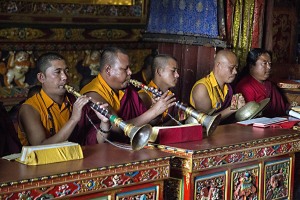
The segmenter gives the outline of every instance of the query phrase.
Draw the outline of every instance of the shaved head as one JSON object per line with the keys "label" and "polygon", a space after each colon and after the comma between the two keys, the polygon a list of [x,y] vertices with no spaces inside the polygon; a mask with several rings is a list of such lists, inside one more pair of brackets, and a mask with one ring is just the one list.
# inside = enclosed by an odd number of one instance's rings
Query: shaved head
{"label": "shaved head", "polygon": [[229,59],[227,58],[236,58],[236,56],[232,51],[226,50],[221,50],[216,54],[215,61],[214,60],[215,64],[219,62],[221,62],[227,60]]}
{"label": "shaved head", "polygon": [[221,50],[219,51],[218,51],[215,58],[213,71],[218,83],[222,88],[225,83],[230,83],[235,79],[238,69],[238,60],[236,54],[229,50]]}
{"label": "shaved head", "polygon": [[177,61],[173,56],[165,54],[160,54],[156,56],[155,56],[153,61],[152,68],[152,73],[155,74],[155,71],[159,68],[165,68],[168,64],[169,60],[173,60],[177,62]]}

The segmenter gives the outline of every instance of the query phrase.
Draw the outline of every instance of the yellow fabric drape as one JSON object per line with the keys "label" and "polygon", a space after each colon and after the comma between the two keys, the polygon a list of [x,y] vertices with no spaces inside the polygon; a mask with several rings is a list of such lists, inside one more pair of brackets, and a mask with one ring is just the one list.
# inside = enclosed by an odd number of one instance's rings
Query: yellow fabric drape
{"label": "yellow fabric drape", "polygon": [[255,0],[236,0],[234,7],[233,18],[233,27],[232,31],[233,39],[233,51],[237,54],[243,67],[245,64],[247,54],[251,48],[252,41],[252,37],[254,18],[254,14]]}

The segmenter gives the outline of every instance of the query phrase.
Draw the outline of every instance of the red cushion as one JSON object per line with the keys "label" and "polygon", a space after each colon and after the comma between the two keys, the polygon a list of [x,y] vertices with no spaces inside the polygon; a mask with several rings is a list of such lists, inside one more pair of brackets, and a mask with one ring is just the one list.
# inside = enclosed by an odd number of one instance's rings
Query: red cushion
{"label": "red cushion", "polygon": [[192,141],[198,141],[202,140],[203,137],[202,132],[202,125],[198,124],[192,124],[194,125],[189,124],[189,125],[178,126],[168,127],[160,127],[158,132],[158,136],[156,142],[156,143],[163,144],[168,144],[185,142]]}

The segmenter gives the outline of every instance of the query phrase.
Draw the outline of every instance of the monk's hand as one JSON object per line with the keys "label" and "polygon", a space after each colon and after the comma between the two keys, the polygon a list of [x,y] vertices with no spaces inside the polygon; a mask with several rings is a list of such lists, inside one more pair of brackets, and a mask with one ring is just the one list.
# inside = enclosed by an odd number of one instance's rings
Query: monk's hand
{"label": "monk's hand", "polygon": [[235,94],[234,94],[231,101],[230,110],[237,110],[245,105],[245,101],[244,98],[241,93],[237,93]]}
{"label": "monk's hand", "polygon": [[242,94],[240,94],[238,98],[237,110],[238,109],[239,109],[245,105],[245,100]]}
{"label": "monk's hand", "polygon": [[70,120],[75,120],[73,121],[78,122],[80,120],[82,112],[82,108],[90,101],[90,98],[85,95],[81,95],[83,96],[78,97],[75,102],[73,106],[72,114]]}
{"label": "monk's hand", "polygon": [[157,115],[159,115],[161,114],[170,107],[175,105],[176,98],[175,98],[173,93],[170,95],[168,95],[168,92],[170,91],[166,91],[161,97],[155,99],[157,102],[154,104],[153,104],[152,108]]}
{"label": "monk's hand", "polygon": [[157,90],[157,94],[152,93],[152,99],[151,97],[152,104],[154,104],[159,100],[162,95],[162,92]]}
{"label": "monk's hand", "polygon": [[230,110],[237,110],[238,108],[238,100],[240,93],[236,93],[238,94],[234,94],[232,97],[230,106]]}
{"label": "monk's hand", "polygon": [[[103,115],[99,112],[92,108],[96,114],[97,116],[102,122],[107,123],[109,122],[109,119]],[[108,109],[108,105],[107,103],[103,104],[103,103],[98,102],[96,103],[100,108],[108,110],[106,109]]]}

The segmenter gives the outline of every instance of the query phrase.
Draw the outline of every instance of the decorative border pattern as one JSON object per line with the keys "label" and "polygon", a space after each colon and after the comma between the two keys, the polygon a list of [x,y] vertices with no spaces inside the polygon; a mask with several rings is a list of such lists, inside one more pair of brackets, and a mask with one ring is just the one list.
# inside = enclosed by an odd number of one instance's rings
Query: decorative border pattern
{"label": "decorative border pattern", "polygon": [[[106,28],[100,29],[72,28],[33,28],[13,27],[5,28],[0,28],[0,42],[16,42],[21,44],[26,41],[31,43],[24,43],[29,47],[25,50],[31,50],[34,43],[39,43],[39,45],[36,44],[35,46],[39,47],[46,42],[50,42],[55,44],[56,43],[65,43],[63,44],[84,42],[85,48],[89,42],[91,43],[96,41],[105,43],[110,42],[128,42],[139,41],[141,38],[141,33],[142,29],[128,29]],[[49,44],[47,44],[53,51],[55,47]],[[70,47],[63,47],[66,49],[70,49],[71,46],[77,44],[71,44]],[[2,43],[1,47],[6,47]]]}
{"label": "decorative border pattern", "polygon": [[209,38],[202,36],[179,35],[171,34],[148,33],[147,33],[143,34],[143,39],[144,41],[155,42],[168,42],[181,44],[194,45],[214,46],[215,47],[216,47],[226,48],[231,47],[226,44],[226,41],[220,40],[222,39]]}
{"label": "decorative border pattern", "polygon": [[133,49],[156,48],[156,44],[144,43],[140,42],[142,29],[120,29],[114,29],[107,27],[104,29],[87,29],[79,28],[81,29],[69,28],[50,28],[45,29],[39,28],[18,28],[14,27],[10,28],[0,28],[0,46],[1,50],[10,51],[26,50],[27,51],[42,51],[40,50],[55,51],[59,50],[68,51],[94,49],[101,49],[106,47],[107,43],[128,49]]}
{"label": "decorative border pattern", "polygon": [[[17,199],[20,197],[45,197],[56,198],[66,196],[82,194],[93,192],[97,192],[118,187],[133,185],[139,183],[145,183],[151,181],[165,179],[169,177],[170,172],[169,161],[163,160],[156,163],[149,163],[147,164],[143,162],[140,166],[135,164],[131,164],[119,166],[114,166],[97,169],[84,170],[79,172],[72,172],[54,176],[44,177],[16,182],[11,182],[6,185],[2,183],[0,190],[0,199]],[[145,169],[137,170],[137,168],[152,168],[150,169]]]}
{"label": "decorative border pattern", "polygon": [[70,3],[66,2],[62,3],[48,2],[46,1],[42,2],[13,0],[15,1],[8,0],[4,0],[1,2],[0,13],[0,18],[2,23],[18,23],[18,22],[34,24],[40,23],[57,24],[72,24],[76,25],[79,24],[83,25],[116,24],[124,24],[129,23],[144,24],[146,23],[147,9],[147,0],[135,0],[133,5],[110,5],[92,4]]}
{"label": "decorative border pattern", "polygon": [[[161,173],[156,177],[157,179],[164,178],[168,177],[170,171],[169,167],[170,157],[166,157],[164,158],[155,159],[147,161],[141,161],[132,163],[122,164],[115,166],[110,166],[98,168],[84,170],[64,173],[62,174],[52,175],[44,177],[39,177],[17,181],[4,183],[0,183],[0,193],[6,192],[4,193],[10,192],[12,188],[8,188],[9,186],[13,186],[21,184],[25,184],[25,186],[29,184],[32,186],[51,185],[58,183],[70,181],[74,181],[86,179],[90,177],[98,177],[111,175],[115,175],[117,170],[119,174],[121,173],[134,172],[138,169],[155,169],[153,168],[161,169]],[[44,182],[42,185],[40,181]]]}
{"label": "decorative border pattern", "polygon": [[272,157],[285,154],[292,152],[299,151],[300,141],[289,143],[265,146],[252,149],[247,149],[243,151],[230,153],[226,154],[212,156],[210,157],[195,159],[193,163],[193,171],[196,170],[206,169],[209,168],[226,165],[236,163],[240,163],[259,159],[268,157]]}
{"label": "decorative border pattern", "polygon": [[172,147],[161,145],[157,145],[151,144],[149,148],[158,148],[164,151],[175,154],[178,156],[171,160],[171,168],[174,168],[186,170],[189,172],[202,171],[202,170],[214,168],[231,164],[240,163],[246,162],[268,157],[272,157],[289,153],[294,152],[300,151],[300,142],[299,133],[294,133],[296,134],[292,134],[258,140],[253,141],[245,143],[221,147],[219,148],[194,151],[183,149],[179,149]]}
{"label": "decorative border pattern", "polygon": [[96,1],[90,1],[86,3],[69,3],[73,1],[64,1],[64,3],[48,2],[47,1],[39,2],[31,0],[24,1],[20,0],[2,0],[0,8],[0,46],[1,50],[13,51],[24,50],[47,50],[51,51],[62,50],[73,50],[100,49],[107,45],[107,43],[111,44],[115,42],[120,43],[125,47],[132,46],[132,43],[138,43],[141,39],[141,32],[143,32],[146,26],[148,13],[149,0],[132,0],[132,5],[107,5],[92,3]]}

